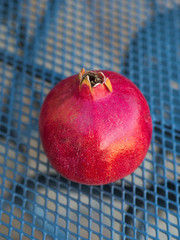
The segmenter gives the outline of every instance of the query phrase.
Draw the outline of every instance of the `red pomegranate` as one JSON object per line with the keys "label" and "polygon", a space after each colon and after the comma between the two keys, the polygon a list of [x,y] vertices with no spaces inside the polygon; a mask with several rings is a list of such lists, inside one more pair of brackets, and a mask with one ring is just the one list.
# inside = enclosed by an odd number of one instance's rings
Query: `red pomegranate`
{"label": "red pomegranate", "polygon": [[40,135],[44,149],[51,164],[61,175],[73,181],[84,184],[101,185],[116,181],[132,173],[142,162],[148,150],[152,134],[152,122],[149,108],[146,100],[138,88],[127,78],[117,73],[110,71],[86,71],[83,68],[80,73],[67,78],[56,85],[47,96],[42,106],[39,121],[39,125]]}

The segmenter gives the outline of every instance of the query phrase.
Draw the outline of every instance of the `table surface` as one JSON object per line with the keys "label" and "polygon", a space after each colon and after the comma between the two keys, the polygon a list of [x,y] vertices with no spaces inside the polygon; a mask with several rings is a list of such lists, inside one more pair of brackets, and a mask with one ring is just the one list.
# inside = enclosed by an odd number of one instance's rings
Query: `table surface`
{"label": "table surface", "polygon": [[[159,239],[168,240],[180,239],[180,118],[180,0],[101,0],[60,0],[10,0],[0,0],[0,239],[27,240],[35,239],[52,240],[111,239],[115,240],[124,239]],[[142,164],[134,173],[123,179],[108,185],[96,186],[88,186],[75,183],[63,178],[53,169],[44,153],[39,137],[38,126],[39,111],[45,97],[52,87],[66,77],[78,72],[83,67],[90,69],[109,69],[120,73],[131,79],[141,90],[148,102],[151,111],[153,123],[153,135],[149,150]]]}

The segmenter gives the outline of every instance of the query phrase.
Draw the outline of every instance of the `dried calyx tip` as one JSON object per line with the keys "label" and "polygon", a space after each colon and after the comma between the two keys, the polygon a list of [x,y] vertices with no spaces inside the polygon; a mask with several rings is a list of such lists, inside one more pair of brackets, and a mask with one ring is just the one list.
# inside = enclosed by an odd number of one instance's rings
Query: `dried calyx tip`
{"label": "dried calyx tip", "polygon": [[108,77],[107,79],[102,72],[90,71],[85,72],[85,69],[84,68],[80,71],[79,75],[80,85],[85,84],[86,84],[91,88],[92,88],[100,84],[105,84],[105,85],[111,93],[112,91],[112,86],[110,81]]}

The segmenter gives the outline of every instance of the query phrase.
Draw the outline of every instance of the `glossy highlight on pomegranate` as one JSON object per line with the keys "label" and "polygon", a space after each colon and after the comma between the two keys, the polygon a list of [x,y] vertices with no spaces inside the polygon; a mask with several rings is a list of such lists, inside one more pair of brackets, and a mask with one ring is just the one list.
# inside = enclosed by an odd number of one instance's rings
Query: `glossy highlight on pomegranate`
{"label": "glossy highlight on pomegranate", "polygon": [[137,87],[128,79],[118,73],[106,70],[98,71],[86,71],[82,69],[79,74],[71,76],[60,82],[51,90],[45,99],[40,112],[39,125],[40,137],[46,154],[53,167],[63,176],[73,181],[84,184],[95,185],[107,184],[120,179],[134,172],[144,159],[150,144],[152,133],[152,122],[149,108],[145,98]]}

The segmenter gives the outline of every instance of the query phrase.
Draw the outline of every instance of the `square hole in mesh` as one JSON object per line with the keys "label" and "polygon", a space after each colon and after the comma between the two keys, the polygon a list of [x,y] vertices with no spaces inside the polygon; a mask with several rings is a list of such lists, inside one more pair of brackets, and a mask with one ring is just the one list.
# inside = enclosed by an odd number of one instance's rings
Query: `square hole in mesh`
{"label": "square hole in mesh", "polygon": [[69,233],[68,236],[69,238],[67,239],[76,240],[77,239],[77,235],[75,234],[74,236],[73,233]]}
{"label": "square hole in mesh", "polygon": [[138,167],[134,173],[134,175],[132,173],[132,176],[134,176],[134,182],[137,186],[143,186],[143,179],[144,181],[143,175],[144,171],[145,173],[144,168],[143,169],[141,165],[139,168]]}
{"label": "square hole in mesh", "polygon": [[[4,146],[1,144],[0,143],[1,154],[5,154],[6,150],[5,146]],[[4,158],[0,158],[3,160],[4,160]],[[1,163],[3,163],[2,161]]]}
{"label": "square hole in mesh", "polygon": [[100,199],[99,201],[97,197],[97,199],[92,198],[91,201],[91,206],[95,209],[100,210]]}
{"label": "square hole in mesh", "polygon": [[111,205],[111,200],[112,196],[111,193],[105,192],[105,191],[104,189],[103,196],[103,202],[106,203],[107,207],[110,203]]}
{"label": "square hole in mesh", "polygon": [[[4,164],[4,160],[5,156],[0,155],[0,163],[1,165]],[[2,173],[0,170],[0,175]],[[2,151],[0,154],[3,154]],[[0,148],[1,150],[1,146],[0,144]],[[2,167],[2,169],[3,169],[3,168]]]}
{"label": "square hole in mesh", "polygon": [[60,205],[62,202],[63,205],[67,205],[67,195],[59,194],[58,195],[58,201]]}
{"label": "square hole in mesh", "polygon": [[158,230],[159,235],[159,239],[168,240],[169,238],[167,233],[162,231]]}
{"label": "square hole in mesh", "polygon": [[[26,197],[29,201],[30,200],[34,201],[35,200],[35,196],[36,196],[34,191],[32,190],[27,190],[26,193]],[[38,198],[40,197],[42,196],[38,196]]]}
{"label": "square hole in mesh", "polygon": [[129,225],[126,225],[125,227],[125,231],[128,231],[128,235],[132,237],[132,239],[135,239],[135,229],[133,229],[133,227]]}
{"label": "square hole in mesh", "polygon": [[15,161],[13,160],[7,159],[6,162],[6,164],[9,168],[14,169],[15,167]]}
{"label": "square hole in mesh", "polygon": [[31,147],[36,148],[38,148],[39,142],[35,139],[31,138],[30,141],[30,143],[29,143]]}
{"label": "square hole in mesh", "polygon": [[[123,234],[124,233],[118,233],[114,232],[114,240],[120,240],[124,238],[122,238]],[[128,239],[127,237],[127,240],[130,240],[130,238]],[[148,240],[149,240],[149,239],[148,238]]]}
{"label": "square hole in mesh", "polygon": [[59,206],[58,207],[58,213],[61,217],[62,216],[66,217],[67,213],[67,209],[65,207]]}
{"label": "square hole in mesh", "polygon": [[32,201],[30,200],[31,201],[26,200],[25,203],[25,208],[29,210],[27,211],[34,211],[34,205]]}
{"label": "square hole in mesh", "polygon": [[21,196],[17,195],[15,195],[14,198],[15,205],[16,204],[20,206],[24,205],[23,204],[23,200]]}
{"label": "square hole in mesh", "polygon": [[77,212],[69,211],[69,216],[68,214],[69,219],[71,219],[73,221],[77,221],[78,219]]}
{"label": "square hole in mesh", "polygon": [[37,159],[37,151],[31,148],[29,150],[29,156],[33,158]]}
{"label": "square hole in mesh", "polygon": [[11,239],[20,239],[20,235],[19,232],[15,231],[16,230],[11,230]]}
{"label": "square hole in mesh", "polygon": [[[43,218],[44,218],[46,213],[45,208],[42,208],[38,206],[35,207],[36,213],[37,215]],[[34,207],[33,203],[30,204]]]}
{"label": "square hole in mesh", "polygon": [[100,239],[99,236],[94,233],[92,233],[91,236],[93,240],[99,240]]}
{"label": "square hole in mesh", "polygon": [[157,234],[156,232],[156,228],[151,225],[149,225],[148,228],[148,236],[150,236],[154,238],[152,239],[156,238]]}
{"label": "square hole in mesh", "polygon": [[54,238],[52,236],[48,235],[47,234],[45,240],[54,240]]}
{"label": "square hole in mesh", "polygon": [[111,215],[111,209],[112,211],[111,206],[107,205],[106,205],[104,202],[103,205],[103,213],[108,214],[106,215]]}
{"label": "square hole in mesh", "polygon": [[13,211],[13,215],[19,218],[23,217],[22,216],[22,209],[20,207],[14,206]]}
{"label": "square hole in mesh", "polygon": [[170,225],[169,230],[170,234],[171,234],[176,237],[176,240],[178,236],[179,237],[180,236],[179,233],[180,233],[179,226],[176,226]]}
{"label": "square hole in mesh", "polygon": [[69,201],[69,207],[74,210],[77,211],[78,207],[78,206],[77,202],[72,200],[71,198]]}
{"label": "square hole in mesh", "polygon": [[109,238],[107,239],[112,239],[111,236],[111,230],[108,228],[103,226],[103,236]]}
{"label": "square hole in mesh", "polygon": [[44,153],[43,147],[41,143],[40,146],[40,151],[41,151],[39,155],[39,160],[46,163],[47,161],[47,157]]}
{"label": "square hole in mesh", "polygon": [[80,230],[80,235],[82,238],[89,239],[89,234],[87,230],[88,229],[85,229],[81,227]]}
{"label": "square hole in mesh", "polygon": [[9,224],[10,222],[10,216],[8,214],[4,213],[2,213],[1,217],[1,221],[4,223]]}
{"label": "square hole in mesh", "polygon": [[87,207],[82,204],[80,204],[80,212],[84,215],[89,216],[90,213],[89,212],[90,208],[89,210],[89,207]]}
{"label": "square hole in mesh", "polygon": [[139,211],[140,214],[144,214],[144,198],[138,197],[134,197],[136,206],[138,206],[136,210]]}
{"label": "square hole in mesh", "polygon": [[122,228],[122,223],[120,219],[118,219],[114,218],[113,225],[113,229],[119,232],[121,232]]}
{"label": "square hole in mesh", "polygon": [[100,219],[100,213],[101,212],[92,210],[91,213],[91,218],[96,219],[94,220],[99,221]]}
{"label": "square hole in mesh", "polygon": [[101,189],[94,187],[92,189],[92,195],[95,196],[100,197],[100,190]]}
{"label": "square hole in mesh", "polygon": [[[40,110],[38,109],[40,109],[40,102],[36,100],[34,100],[33,103],[32,108],[33,106],[33,110],[36,109]],[[35,111],[37,112],[35,113],[34,113],[33,117],[38,117],[39,113],[39,111]]]}
{"label": "square hole in mesh", "polygon": [[78,199],[79,196],[78,195],[77,189],[75,188],[70,188],[70,189],[69,193],[71,198]]}
{"label": "square hole in mesh", "polygon": [[6,236],[8,236],[9,232],[9,228],[3,224],[0,224],[0,233]]}
{"label": "square hole in mesh", "polygon": [[[158,115],[161,115],[161,112],[159,108],[155,107],[154,106],[153,112]],[[154,105],[156,106],[158,104],[155,103]]]}
{"label": "square hole in mesh", "polygon": [[23,105],[22,108],[22,112],[26,114],[29,114],[30,112],[30,107],[25,105]]}
{"label": "square hole in mesh", "polygon": [[171,120],[171,114],[167,112],[164,112],[163,116],[165,119],[166,120]]}
{"label": "square hole in mesh", "polygon": [[162,220],[163,222],[163,218],[166,222],[167,220],[167,215],[168,217],[166,210],[164,210],[160,208],[158,208],[158,215]]}
{"label": "square hole in mesh", "polygon": [[[4,178],[4,187],[8,189],[12,189],[12,180],[7,180],[9,179]],[[5,195],[9,195],[8,192],[5,191],[4,194],[4,198],[6,198]]]}
{"label": "square hole in mesh", "polygon": [[37,229],[35,229],[34,234],[34,238],[37,239],[43,239],[43,233]]}
{"label": "square hole in mesh", "polygon": [[51,189],[48,189],[48,198],[53,199],[51,200],[56,200],[56,197],[57,193]]}
{"label": "square hole in mesh", "polygon": [[92,221],[91,224],[91,228],[93,232],[101,233],[100,232],[100,224],[96,222]]}
{"label": "square hole in mesh", "polygon": [[29,96],[25,95],[23,95],[22,99],[22,103],[28,106],[29,105],[30,107],[31,102],[31,98]]}
{"label": "square hole in mesh", "polygon": [[11,130],[10,128],[10,136],[15,139],[17,139],[18,135],[17,129],[16,131],[13,127]]}
{"label": "square hole in mesh", "polygon": [[166,178],[168,179],[175,180],[175,172],[167,169],[166,174]]}
{"label": "square hole in mesh", "polygon": [[167,222],[166,222],[162,219],[159,218],[158,221],[158,225],[159,229],[162,229],[163,231],[167,231]]}
{"label": "square hole in mesh", "polygon": [[[159,182],[160,183],[164,181],[165,172],[166,168],[165,170],[164,165],[162,165],[162,162],[161,164],[157,164],[156,166],[157,178],[157,182]],[[161,161],[161,158],[158,158],[159,161]],[[163,159],[162,161],[164,161]]]}
{"label": "square hole in mesh", "polygon": [[87,205],[89,204],[89,197],[86,195],[82,193],[80,195],[80,202],[81,202]]}
{"label": "square hole in mesh", "polygon": [[81,216],[80,219],[80,224],[83,226],[88,227],[89,223],[89,219],[84,217],[85,216]]}
{"label": "square hole in mesh", "polygon": [[[108,217],[108,216],[103,215],[103,224],[109,227],[111,226],[111,222],[112,222],[111,216]],[[103,210],[103,212],[104,212],[104,211]]]}
{"label": "square hole in mesh", "polygon": [[27,156],[23,153],[19,153],[18,152],[17,157],[18,162],[25,163],[27,159]]}
{"label": "square hole in mesh", "polygon": [[167,140],[165,141],[165,145],[168,149],[173,150],[173,143],[171,141]]}
{"label": "square hole in mesh", "polygon": [[[29,156],[28,166],[34,169],[36,169],[37,165],[37,160],[33,159],[30,157]],[[32,174],[34,175],[34,171]],[[40,164],[39,163],[39,165],[40,165]]]}
{"label": "square hole in mesh", "polygon": [[55,232],[55,226],[49,223],[47,223],[46,226],[47,230],[45,230],[51,234],[54,234]]}
{"label": "square hole in mesh", "polygon": [[57,217],[58,221],[58,225],[63,228],[66,228],[67,224],[66,225],[66,220],[59,216]]}
{"label": "square hole in mesh", "polygon": [[74,222],[69,222],[68,230],[71,232],[76,234],[77,232],[77,224],[73,223]]}
{"label": "square hole in mesh", "polygon": [[122,205],[119,206],[121,207],[117,206],[116,206],[116,202],[114,202],[114,204],[117,208],[118,207],[117,209],[113,208],[113,217],[119,220],[120,222],[122,219],[122,212],[121,214]]}
{"label": "square hole in mesh", "polygon": [[42,217],[35,217],[35,227],[36,225],[39,229],[44,228],[44,217],[40,218]]}
{"label": "square hole in mesh", "polygon": [[17,229],[19,229],[17,230],[21,229],[21,221],[17,220],[19,219],[13,218],[12,221],[12,226]]}
{"label": "square hole in mesh", "polygon": [[48,218],[51,222],[55,222],[56,220],[56,213],[53,213],[49,211],[46,211],[46,218]]}
{"label": "square hole in mesh", "polygon": [[44,95],[44,97],[47,95],[52,87],[52,86],[48,84],[46,87],[45,86],[43,90],[45,91],[43,91]]}
{"label": "square hole in mesh", "polygon": [[18,195],[20,195],[20,198],[24,193],[24,186],[23,186],[19,184],[15,184],[15,190]]}
{"label": "square hole in mesh", "polygon": [[178,215],[175,213],[171,212],[170,211],[168,215],[170,224],[178,226]]}
{"label": "square hole in mesh", "polygon": [[23,225],[23,232],[29,235],[33,234],[32,233],[32,226],[29,225],[25,223]]}
{"label": "square hole in mesh", "polygon": [[[9,213],[11,213],[12,208],[11,203],[7,202],[4,200],[2,204],[2,209]],[[8,197],[8,202],[10,200]]]}
{"label": "square hole in mesh", "polygon": [[12,149],[9,148],[7,153],[8,157],[9,157],[13,159],[15,159],[16,155],[16,151]]}
{"label": "square hole in mesh", "polygon": [[172,161],[173,161],[174,155],[172,154],[174,153],[168,150],[166,150],[165,153],[165,155],[168,160],[169,160],[173,160],[171,161],[168,162],[174,163]]}
{"label": "square hole in mesh", "polygon": [[35,201],[37,201],[39,205],[44,206],[45,206],[45,199],[46,201],[45,197],[44,197],[40,195],[38,195],[37,200]]}

